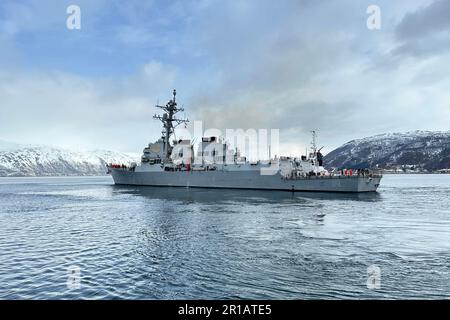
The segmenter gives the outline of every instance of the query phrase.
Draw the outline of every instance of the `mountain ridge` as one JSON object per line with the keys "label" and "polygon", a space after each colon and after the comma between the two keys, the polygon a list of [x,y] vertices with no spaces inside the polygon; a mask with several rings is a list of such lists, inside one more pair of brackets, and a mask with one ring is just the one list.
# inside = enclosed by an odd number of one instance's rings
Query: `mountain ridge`
{"label": "mountain ridge", "polygon": [[86,175],[102,175],[106,174],[106,163],[119,163],[128,164],[139,161],[140,155],[106,150],[80,151],[73,151],[63,148],[53,146],[43,145],[19,144],[2,140],[0,140],[0,177],[10,176],[63,176]]}
{"label": "mountain ridge", "polygon": [[326,155],[324,159],[325,166],[329,168],[341,168],[345,167],[352,168],[377,168],[390,170],[404,168],[413,169],[421,171],[434,171],[450,168],[450,131],[429,131],[417,130],[403,133],[387,133],[349,141]]}

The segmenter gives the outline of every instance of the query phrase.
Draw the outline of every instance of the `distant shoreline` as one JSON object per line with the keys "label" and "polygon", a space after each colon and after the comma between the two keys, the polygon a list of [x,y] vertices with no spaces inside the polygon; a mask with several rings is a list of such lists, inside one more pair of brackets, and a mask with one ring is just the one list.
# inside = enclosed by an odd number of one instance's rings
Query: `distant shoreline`
{"label": "distant shoreline", "polygon": [[450,174],[450,172],[386,172],[382,171],[383,174],[391,174],[395,175],[397,174],[401,175],[406,174],[410,174],[415,175],[420,174],[427,175],[432,174],[439,175],[446,174]]}
{"label": "distant shoreline", "polygon": [[68,178],[72,177],[75,178],[80,178],[87,177],[85,178],[93,177],[91,178],[98,177],[107,177],[111,175],[105,174],[103,175],[37,175],[23,176],[25,175],[19,176],[0,176],[0,178],[65,178],[63,177]]}

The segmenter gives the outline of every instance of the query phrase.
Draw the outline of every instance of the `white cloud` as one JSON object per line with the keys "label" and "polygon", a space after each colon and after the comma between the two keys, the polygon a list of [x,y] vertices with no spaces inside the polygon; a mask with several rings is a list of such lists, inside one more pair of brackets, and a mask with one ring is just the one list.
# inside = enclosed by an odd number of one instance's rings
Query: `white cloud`
{"label": "white cloud", "polygon": [[[450,95],[445,89],[450,83],[445,73],[440,71],[443,65],[448,65],[449,56],[444,55],[434,60],[418,59],[392,60],[389,53],[399,45],[395,35],[396,26],[406,13],[424,7],[429,1],[399,2],[380,2],[384,22],[382,30],[370,33],[365,26],[365,13],[366,5],[347,1],[306,2],[289,3],[290,10],[280,10],[278,4],[263,1],[254,6],[226,3],[217,12],[205,11],[205,17],[192,32],[196,37],[191,41],[204,48],[217,68],[215,90],[200,93],[192,100],[197,118],[206,118],[207,125],[219,127],[251,127],[280,128],[286,144],[298,143],[301,149],[309,144],[309,131],[315,129],[321,131],[321,139],[330,148],[335,147],[349,139],[383,132],[421,129],[446,130],[450,119],[447,105]],[[422,86],[422,74],[428,78],[427,89]],[[433,74],[442,75],[430,83]],[[388,62],[392,65],[381,65]]]}
{"label": "white cloud", "polygon": [[158,135],[160,130],[152,122],[153,104],[157,96],[165,97],[170,94],[166,89],[173,87],[176,71],[174,67],[152,61],[144,66],[137,74],[121,79],[91,79],[61,72],[27,72],[15,70],[10,72],[4,71],[0,72],[0,95],[2,99],[0,111],[0,135],[3,139],[21,142],[54,144],[66,147],[75,146],[114,148],[132,151],[141,148],[153,134]]}
{"label": "white cloud", "polygon": [[[282,4],[271,1],[225,1],[207,0],[193,3],[177,1],[157,5],[152,1],[142,8],[139,2],[126,2],[121,13],[126,20],[113,28],[123,50],[131,50],[149,61],[133,74],[114,77],[91,77],[44,70],[3,70],[0,74],[0,94],[3,98],[0,113],[0,138],[15,140],[50,140],[65,146],[75,144],[135,151],[160,134],[159,123],[150,119],[155,111],[152,107],[158,97],[162,103],[169,98],[172,87],[178,89],[180,102],[184,103],[190,120],[204,119],[208,127],[229,128],[280,128],[285,152],[295,149],[302,152],[309,143],[309,130],[317,129],[322,143],[329,150],[351,139],[391,131],[404,131],[420,129],[448,130],[450,94],[447,89],[450,85],[448,43],[445,32],[439,32],[431,17],[438,13],[437,25],[442,22],[442,11],[429,9],[443,4],[439,0],[430,5],[431,0],[399,1],[378,0],[382,15],[382,28],[378,32],[366,29],[366,9],[370,1],[331,0],[327,1],[286,1]],[[420,42],[413,39],[415,20],[426,28],[420,32]],[[155,58],[146,52],[149,48],[161,55]],[[419,52],[425,47],[428,54],[409,54]],[[10,26],[10,34],[19,32]],[[116,9],[123,2],[113,2]]]}

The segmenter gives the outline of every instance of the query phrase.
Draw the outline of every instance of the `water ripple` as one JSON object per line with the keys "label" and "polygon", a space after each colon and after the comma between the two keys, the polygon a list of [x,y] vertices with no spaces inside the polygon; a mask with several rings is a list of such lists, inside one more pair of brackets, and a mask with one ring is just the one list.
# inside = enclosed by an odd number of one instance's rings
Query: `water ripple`
{"label": "water ripple", "polygon": [[[9,299],[300,299],[426,298],[450,298],[450,198],[450,176],[417,175],[413,176],[386,176],[378,194],[360,195],[221,190],[119,187],[111,185],[111,178],[0,178],[0,299]],[[377,265],[381,270],[381,288],[373,290],[367,288],[367,267]],[[67,286],[74,267],[80,270],[80,287]]]}

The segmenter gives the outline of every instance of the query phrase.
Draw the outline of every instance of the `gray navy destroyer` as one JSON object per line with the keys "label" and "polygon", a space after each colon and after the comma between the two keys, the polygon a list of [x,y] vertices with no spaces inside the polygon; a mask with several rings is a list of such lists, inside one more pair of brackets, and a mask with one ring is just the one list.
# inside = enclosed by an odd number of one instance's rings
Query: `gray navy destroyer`
{"label": "gray navy destroyer", "polygon": [[376,192],[383,175],[364,169],[345,169],[329,171],[323,167],[323,156],[316,146],[316,136],[314,131],[311,152],[307,155],[296,157],[275,157],[265,161],[249,161],[236,149],[230,149],[228,142],[220,137],[203,137],[197,150],[197,156],[194,158],[194,144],[189,140],[171,140],[176,127],[189,121],[176,118],[175,114],[184,110],[177,105],[176,98],[176,91],[174,90],[172,99],[165,105],[156,105],[156,107],[163,110],[163,114],[153,116],[163,124],[163,130],[161,138],[145,147],[140,164],[134,163],[129,166],[117,164],[110,164],[106,167],[112,176],[115,184],[122,185],[200,188],[217,188],[322,192]]}

